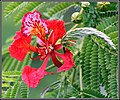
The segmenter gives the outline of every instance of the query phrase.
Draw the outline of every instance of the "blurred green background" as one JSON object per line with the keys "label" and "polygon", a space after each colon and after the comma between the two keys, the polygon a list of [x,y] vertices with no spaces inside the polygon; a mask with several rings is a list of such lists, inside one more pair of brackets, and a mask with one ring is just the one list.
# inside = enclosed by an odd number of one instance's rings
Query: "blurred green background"
{"label": "blurred green background", "polygon": [[[18,31],[19,31],[21,26],[21,23],[17,25],[16,26],[13,18],[13,16],[16,16],[16,13],[9,17],[5,18],[3,12],[2,13],[2,46],[6,45],[7,44],[6,41],[7,39],[14,36],[17,30]],[[40,95],[43,90],[52,83],[56,81],[57,80],[57,76],[60,74],[56,73],[57,67],[56,67],[51,70],[49,71],[54,71],[54,75],[48,75],[44,77],[46,78],[43,78],[37,88],[30,88],[29,98],[40,98]],[[64,21],[69,22],[71,21],[71,14],[76,10],[72,8],[70,9],[69,9],[65,15],[67,15],[67,17],[64,17]],[[40,66],[42,62],[41,63],[38,59],[37,61],[33,61],[31,65],[33,66],[31,67],[36,67],[36,68],[40,67]],[[2,11],[4,11],[5,7],[10,3],[8,2],[2,2]],[[72,27],[74,25],[73,23],[71,24],[66,26],[66,30]],[[20,92],[19,90],[19,94],[17,98],[20,98]],[[48,65],[53,62],[49,61]],[[45,17],[44,15],[43,18]]]}

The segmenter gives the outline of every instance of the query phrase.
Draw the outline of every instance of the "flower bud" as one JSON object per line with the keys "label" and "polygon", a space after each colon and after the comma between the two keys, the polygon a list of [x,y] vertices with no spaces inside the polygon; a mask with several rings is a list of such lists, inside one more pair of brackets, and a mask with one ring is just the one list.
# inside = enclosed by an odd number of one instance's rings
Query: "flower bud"
{"label": "flower bud", "polygon": [[109,10],[110,6],[110,2],[98,2],[97,5],[97,9],[101,11],[105,11]]}
{"label": "flower bud", "polygon": [[80,23],[82,20],[82,14],[79,13],[81,12],[74,12],[71,17],[71,21],[75,23]]}
{"label": "flower bud", "polygon": [[90,4],[89,2],[81,2],[81,7],[85,8],[89,8]]}

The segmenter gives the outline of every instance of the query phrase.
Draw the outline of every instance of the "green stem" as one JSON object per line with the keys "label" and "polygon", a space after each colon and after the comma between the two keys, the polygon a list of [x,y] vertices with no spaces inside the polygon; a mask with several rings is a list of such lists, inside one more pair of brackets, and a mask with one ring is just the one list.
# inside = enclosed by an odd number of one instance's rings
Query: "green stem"
{"label": "green stem", "polygon": [[61,93],[62,87],[62,85],[65,79],[66,72],[64,73],[62,74],[64,74],[62,79],[61,82],[60,87],[58,93],[57,98],[59,98]]}
{"label": "green stem", "polygon": [[57,98],[61,97],[60,96],[61,91],[62,87],[62,82],[61,82],[59,91],[58,92]]}
{"label": "green stem", "polygon": [[71,29],[72,30],[76,28],[79,24],[75,24]]}
{"label": "green stem", "polygon": [[49,70],[55,67],[53,63],[51,66],[50,64],[50,66],[45,69],[48,70]]}
{"label": "green stem", "polygon": [[74,80],[76,71],[76,68],[74,66],[72,77],[71,81],[71,85],[73,85]]}
{"label": "green stem", "polygon": [[46,87],[42,93],[41,94],[41,98],[44,98],[45,94],[49,91],[47,90],[50,90],[52,86],[53,86],[60,83],[60,81],[57,81],[51,84],[47,87]]}
{"label": "green stem", "polygon": [[73,22],[66,22],[65,25],[68,25],[72,23]]}
{"label": "green stem", "polygon": [[82,69],[80,64],[80,71],[79,69],[80,75],[79,79],[80,77],[80,92],[82,98],[82,92],[81,91],[83,90],[82,79]]}
{"label": "green stem", "polygon": [[[99,98],[95,96],[94,95],[83,92],[83,94],[87,95],[93,98]],[[81,95],[81,94],[80,93],[80,95]]]}
{"label": "green stem", "polygon": [[81,15],[83,13],[84,9],[82,8],[81,7],[80,14]]}
{"label": "green stem", "polygon": [[65,74],[64,85],[64,98],[66,96],[67,92],[67,80],[65,79],[67,79]]}
{"label": "green stem", "polygon": [[[79,74],[80,86],[80,92],[82,98],[82,92],[81,91],[83,90],[82,77],[82,69],[80,64],[79,68],[79,72],[80,76]],[[81,40],[80,49],[79,49],[81,53],[83,45],[84,41],[84,38]]]}

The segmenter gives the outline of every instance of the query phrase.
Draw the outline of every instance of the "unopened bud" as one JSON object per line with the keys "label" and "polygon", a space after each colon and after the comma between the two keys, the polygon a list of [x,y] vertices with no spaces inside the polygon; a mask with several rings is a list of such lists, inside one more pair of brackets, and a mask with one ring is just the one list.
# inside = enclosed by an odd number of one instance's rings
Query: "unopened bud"
{"label": "unopened bud", "polygon": [[97,9],[101,11],[105,11],[109,10],[110,6],[110,2],[98,2],[97,5]]}
{"label": "unopened bud", "polygon": [[80,23],[82,20],[82,14],[79,13],[81,12],[77,12],[73,13],[71,17],[71,21],[75,23]]}
{"label": "unopened bud", "polygon": [[89,2],[81,2],[81,7],[85,8],[89,8],[90,4]]}

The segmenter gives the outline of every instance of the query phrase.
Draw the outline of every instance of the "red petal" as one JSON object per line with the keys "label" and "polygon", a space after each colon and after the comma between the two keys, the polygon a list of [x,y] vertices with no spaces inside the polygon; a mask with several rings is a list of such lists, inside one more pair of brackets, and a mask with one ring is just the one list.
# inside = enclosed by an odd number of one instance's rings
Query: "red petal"
{"label": "red petal", "polygon": [[33,68],[30,66],[24,66],[24,68],[22,74],[22,79],[28,86],[29,88],[30,86],[30,74],[34,73],[37,69],[38,68]]}
{"label": "red petal", "polygon": [[55,65],[56,66],[59,68],[61,65],[62,67],[62,64],[56,57],[54,53],[51,53],[51,57],[53,62]]}
{"label": "red petal", "polygon": [[29,45],[29,49],[34,52],[38,52],[37,49],[38,48],[31,45]]}
{"label": "red petal", "polygon": [[52,30],[51,32],[48,40],[49,42],[50,43],[54,45],[57,41],[59,39],[61,39],[66,32],[64,24],[64,21],[60,20],[51,20],[53,21],[48,20],[47,23],[49,29],[53,29]]}
{"label": "red petal", "polygon": [[25,66],[22,73],[22,80],[27,84],[29,88],[32,87],[33,88],[37,87],[37,86],[42,78],[48,73],[44,70],[46,69],[40,69],[42,68],[38,69],[33,68],[30,66]]}
{"label": "red petal", "polygon": [[62,47],[62,44],[58,44],[54,46],[55,51],[56,50],[58,50],[62,49],[63,45]]}
{"label": "red petal", "polygon": [[30,66],[25,66],[22,73],[22,80],[29,86],[27,87],[32,87],[33,88],[37,87],[43,77],[48,74],[53,74],[53,72],[47,72],[45,71],[47,63],[48,63],[49,56],[47,56],[44,62],[41,66],[41,67],[37,69],[38,68],[33,68]]}
{"label": "red petal", "polygon": [[65,62],[64,63],[61,67],[58,68],[57,72],[65,71],[69,70],[74,66],[74,62],[72,58],[73,56],[71,52],[67,49],[65,53],[66,54],[61,54],[57,52],[54,53],[61,58],[63,58],[61,59]]}
{"label": "red petal", "polygon": [[22,37],[24,35],[19,31],[17,31],[15,37],[14,35],[14,40],[16,40]]}
{"label": "red petal", "polygon": [[30,36],[20,35],[23,33],[19,33],[17,32],[15,37],[14,38],[14,42],[10,45],[9,49],[10,55],[18,60],[22,61],[25,57],[27,53],[29,50],[29,45],[31,41],[31,37]]}

